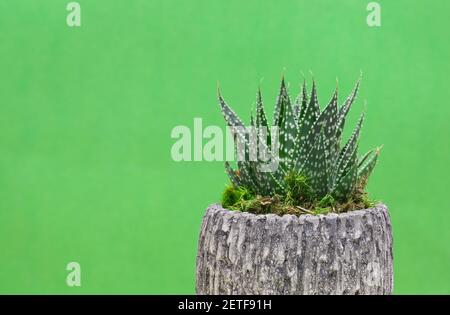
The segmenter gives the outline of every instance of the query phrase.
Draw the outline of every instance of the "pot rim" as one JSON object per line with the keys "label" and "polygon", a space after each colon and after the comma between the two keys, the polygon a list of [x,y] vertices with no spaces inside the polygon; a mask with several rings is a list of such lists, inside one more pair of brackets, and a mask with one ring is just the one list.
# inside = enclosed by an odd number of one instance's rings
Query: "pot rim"
{"label": "pot rim", "polygon": [[237,210],[232,210],[225,208],[219,203],[213,203],[207,207],[206,211],[224,211],[227,213],[238,216],[245,216],[256,219],[261,218],[269,218],[269,217],[281,219],[294,218],[302,220],[313,219],[315,218],[320,219],[329,219],[362,216],[366,214],[384,212],[388,213],[388,207],[383,203],[379,201],[374,207],[363,209],[349,211],[341,213],[332,213],[315,215],[309,214],[300,214],[299,216],[291,214],[285,214],[282,216],[274,213],[262,214],[256,214],[249,212],[244,212]]}

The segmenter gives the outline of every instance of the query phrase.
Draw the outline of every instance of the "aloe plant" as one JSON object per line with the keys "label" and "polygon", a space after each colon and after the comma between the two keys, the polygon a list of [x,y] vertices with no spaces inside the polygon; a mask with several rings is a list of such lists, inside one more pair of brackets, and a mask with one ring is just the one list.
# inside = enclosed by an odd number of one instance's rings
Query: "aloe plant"
{"label": "aloe plant", "polygon": [[237,161],[237,169],[233,169],[229,162],[225,162],[226,171],[234,187],[243,187],[261,196],[285,195],[287,191],[286,176],[293,172],[306,177],[313,195],[318,199],[328,195],[338,200],[346,200],[351,198],[356,188],[364,185],[375,166],[379,155],[380,148],[371,150],[361,157],[358,157],[358,145],[360,133],[365,114],[362,112],[351,135],[344,145],[340,145],[347,115],[356,98],[361,80],[357,81],[353,90],[342,105],[338,107],[338,91],[337,87],[327,106],[321,110],[318,100],[316,83],[313,79],[311,93],[307,92],[305,82],[298,97],[292,103],[283,77],[275,106],[272,126],[277,127],[278,135],[278,146],[272,146],[277,138],[268,130],[266,136],[259,131],[270,127],[266,116],[260,89],[257,93],[255,117],[251,116],[251,125],[257,129],[257,136],[252,138],[244,130],[244,124],[225,101],[219,90],[218,97],[219,104],[226,122],[234,134],[235,143],[241,142],[245,144],[245,157],[253,150],[261,151],[264,149],[277,158],[278,166],[274,171],[267,171],[262,166],[268,163],[258,157],[256,160],[246,158]]}

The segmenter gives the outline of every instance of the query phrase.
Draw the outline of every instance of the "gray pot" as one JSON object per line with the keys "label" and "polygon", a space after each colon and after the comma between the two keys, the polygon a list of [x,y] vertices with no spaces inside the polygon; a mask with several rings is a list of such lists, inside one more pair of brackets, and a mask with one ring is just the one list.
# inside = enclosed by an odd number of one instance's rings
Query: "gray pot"
{"label": "gray pot", "polygon": [[208,207],[204,216],[199,237],[196,270],[196,294],[391,294],[393,289],[393,262],[391,222],[386,206],[380,203],[374,208],[339,214],[294,216],[289,214],[282,217],[274,214],[262,215],[227,210],[216,204]]}

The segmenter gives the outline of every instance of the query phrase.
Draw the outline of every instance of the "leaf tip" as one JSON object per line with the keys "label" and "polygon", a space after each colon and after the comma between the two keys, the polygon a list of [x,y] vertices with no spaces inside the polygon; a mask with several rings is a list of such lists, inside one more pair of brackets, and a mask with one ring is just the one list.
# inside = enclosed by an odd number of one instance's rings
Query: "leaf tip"
{"label": "leaf tip", "polygon": [[286,86],[285,81],[285,77],[284,72],[281,77],[281,89],[284,89]]}
{"label": "leaf tip", "polygon": [[382,144],[382,145],[376,148],[375,154],[378,155],[379,155],[381,151],[384,146],[384,144]]}
{"label": "leaf tip", "polygon": [[221,82],[217,81],[216,92],[217,90],[217,95],[220,99],[221,98],[221,94],[220,83]]}

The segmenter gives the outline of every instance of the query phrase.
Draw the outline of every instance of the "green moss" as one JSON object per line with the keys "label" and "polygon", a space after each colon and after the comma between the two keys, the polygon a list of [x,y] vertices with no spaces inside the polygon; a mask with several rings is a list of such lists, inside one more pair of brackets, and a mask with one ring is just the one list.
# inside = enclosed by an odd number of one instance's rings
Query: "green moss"
{"label": "green moss", "polygon": [[320,198],[314,198],[311,188],[308,184],[308,180],[304,175],[291,172],[285,177],[286,194],[282,196],[278,195],[272,196],[261,196],[257,195],[248,189],[243,187],[235,187],[231,185],[227,186],[222,194],[222,206],[228,209],[232,210],[262,214],[274,213],[281,216],[286,214],[299,215],[303,214],[322,215],[330,213],[338,213],[374,207],[376,203],[368,198],[367,194],[364,190],[365,182],[358,185],[351,197],[346,200],[338,200],[329,193]]}
{"label": "green moss", "polygon": [[320,214],[324,215],[329,213],[332,212],[332,208],[330,207],[316,207],[313,212],[314,212],[315,215],[319,215]]}
{"label": "green moss", "polygon": [[232,206],[239,200],[240,196],[236,189],[232,186],[230,185],[226,187],[222,194],[221,202],[223,207],[228,208]]}
{"label": "green moss", "polygon": [[370,199],[369,198],[367,193],[363,195],[363,200],[362,200],[364,204],[365,209],[366,208],[370,208],[374,207],[377,203],[378,202]]}
{"label": "green moss", "polygon": [[320,200],[316,203],[316,206],[320,208],[327,208],[336,206],[337,202],[333,197],[332,195],[328,194],[327,194]]}
{"label": "green moss", "polygon": [[229,184],[226,188],[222,194],[222,206],[226,208],[231,208],[235,207],[244,208],[248,201],[252,201],[255,197],[251,191],[246,188],[242,187],[235,187]]}
{"label": "green moss", "polygon": [[287,174],[285,178],[286,194],[285,199],[286,203],[292,204],[296,204],[313,200],[313,192],[311,187],[308,183],[306,176],[302,174],[291,171]]}

